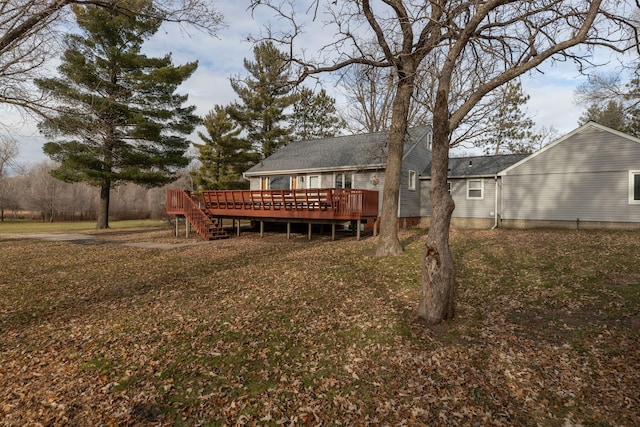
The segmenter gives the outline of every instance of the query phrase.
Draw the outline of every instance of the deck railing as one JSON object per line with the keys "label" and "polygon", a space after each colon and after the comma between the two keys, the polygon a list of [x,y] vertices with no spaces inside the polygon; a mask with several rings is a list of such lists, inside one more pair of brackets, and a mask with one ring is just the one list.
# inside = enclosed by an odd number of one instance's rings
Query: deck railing
{"label": "deck railing", "polygon": [[342,189],[331,188],[327,189],[275,190],[234,190],[204,191],[197,193],[190,193],[183,190],[167,190],[167,213],[172,214],[181,214],[188,203],[184,200],[184,196],[199,204],[202,209],[213,215],[234,217],[277,218],[344,220],[355,220],[365,218],[376,218],[378,214],[378,192],[374,191],[358,189]]}

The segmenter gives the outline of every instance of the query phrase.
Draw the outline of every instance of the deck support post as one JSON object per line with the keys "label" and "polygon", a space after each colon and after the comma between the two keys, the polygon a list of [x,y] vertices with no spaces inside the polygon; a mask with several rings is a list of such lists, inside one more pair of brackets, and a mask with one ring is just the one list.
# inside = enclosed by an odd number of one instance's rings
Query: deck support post
{"label": "deck support post", "polygon": [[239,218],[237,221],[236,219],[237,223],[237,237],[241,236],[240,235],[240,232],[241,222]]}
{"label": "deck support post", "polygon": [[291,225],[290,223],[287,223],[287,239],[290,239]]}
{"label": "deck support post", "polygon": [[264,221],[260,221],[260,237],[262,238],[264,235]]}
{"label": "deck support post", "polygon": [[177,214],[175,217],[175,237],[179,237],[179,217]]}
{"label": "deck support post", "polygon": [[357,236],[357,240],[360,240],[361,236],[361,221],[359,218],[356,223],[357,232],[356,234]]}
{"label": "deck support post", "polygon": [[331,240],[334,241],[335,241],[336,231],[336,225],[337,224],[333,223],[331,225]]}
{"label": "deck support post", "polygon": [[309,223],[308,226],[308,240],[311,240],[312,236],[312,223]]}
{"label": "deck support post", "polygon": [[185,217],[185,237],[188,238],[189,236],[190,228],[190,224],[186,216]]}

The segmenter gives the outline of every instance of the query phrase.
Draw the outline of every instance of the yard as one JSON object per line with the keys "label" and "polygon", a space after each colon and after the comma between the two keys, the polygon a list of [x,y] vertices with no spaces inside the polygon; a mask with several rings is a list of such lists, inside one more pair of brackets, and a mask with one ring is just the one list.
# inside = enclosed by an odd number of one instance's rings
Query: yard
{"label": "yard", "polygon": [[[166,228],[81,231],[97,238],[56,241],[0,238],[0,426],[42,425],[387,425],[631,426],[640,424],[640,238],[639,232],[552,231],[538,230],[453,231],[451,239],[458,271],[458,319],[430,328],[417,321],[414,314],[419,292],[419,262],[425,238],[417,230],[403,235],[408,249],[401,258],[373,258],[375,239],[313,237],[294,235],[289,241],[283,234],[267,233],[263,239],[251,232],[223,241],[169,248],[168,244],[186,243]],[[162,242],[162,248],[124,245],[139,242]]]}

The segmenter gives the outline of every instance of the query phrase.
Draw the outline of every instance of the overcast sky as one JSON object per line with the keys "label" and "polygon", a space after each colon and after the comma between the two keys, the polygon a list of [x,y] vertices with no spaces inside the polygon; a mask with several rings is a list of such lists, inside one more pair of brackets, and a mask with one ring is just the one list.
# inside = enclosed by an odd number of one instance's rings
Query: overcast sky
{"label": "overcast sky", "polygon": [[[174,64],[181,64],[191,61],[199,61],[199,67],[192,77],[180,87],[179,92],[189,94],[189,104],[197,106],[197,114],[204,115],[216,104],[226,105],[236,99],[229,82],[229,76],[245,74],[243,58],[253,59],[252,44],[247,41],[248,36],[257,34],[268,15],[253,18],[247,10],[245,1],[220,1],[219,6],[228,26],[220,30],[217,37],[212,37],[194,30],[186,31],[175,25],[166,26],[151,40],[146,43],[144,50],[148,55],[159,56],[171,51]],[[554,127],[561,135],[575,129],[582,109],[574,104],[574,88],[586,80],[578,72],[572,63],[553,67],[547,66],[541,69],[545,74],[536,73],[523,78],[523,89],[531,98],[526,108],[538,127]],[[19,143],[20,151],[18,162],[23,165],[32,165],[47,159],[42,152],[43,137],[38,133],[35,122],[24,119],[12,112],[0,111],[3,115],[3,123],[13,122],[14,135]],[[338,100],[338,109],[345,108],[345,102],[337,87],[331,84],[328,76],[325,89]],[[322,43],[321,32],[315,32],[315,38],[307,41],[309,49]],[[198,137],[193,135],[192,140],[198,143]]]}

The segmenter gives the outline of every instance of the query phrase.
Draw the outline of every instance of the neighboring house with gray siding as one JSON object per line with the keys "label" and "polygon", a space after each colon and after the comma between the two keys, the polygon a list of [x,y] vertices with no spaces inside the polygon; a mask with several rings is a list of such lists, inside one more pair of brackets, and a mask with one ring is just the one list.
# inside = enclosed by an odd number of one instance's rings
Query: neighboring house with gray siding
{"label": "neighboring house with gray siding", "polygon": [[[301,189],[310,188],[353,188],[380,191],[379,203],[381,207],[386,166],[387,146],[387,132],[342,136],[313,140],[292,142],[282,147],[273,154],[245,172],[244,177],[249,180],[251,190]],[[403,165],[399,206],[399,218],[407,224],[407,219],[413,219],[410,225],[419,222],[420,210],[419,176],[431,159],[430,147],[432,135],[430,126],[422,126],[408,130],[404,146]]]}
{"label": "neighboring house with gray siding", "polygon": [[535,153],[502,171],[500,175],[503,183],[501,226],[552,226],[601,228],[605,227],[636,228],[640,226],[640,140],[598,124],[590,122],[566,135]]}

